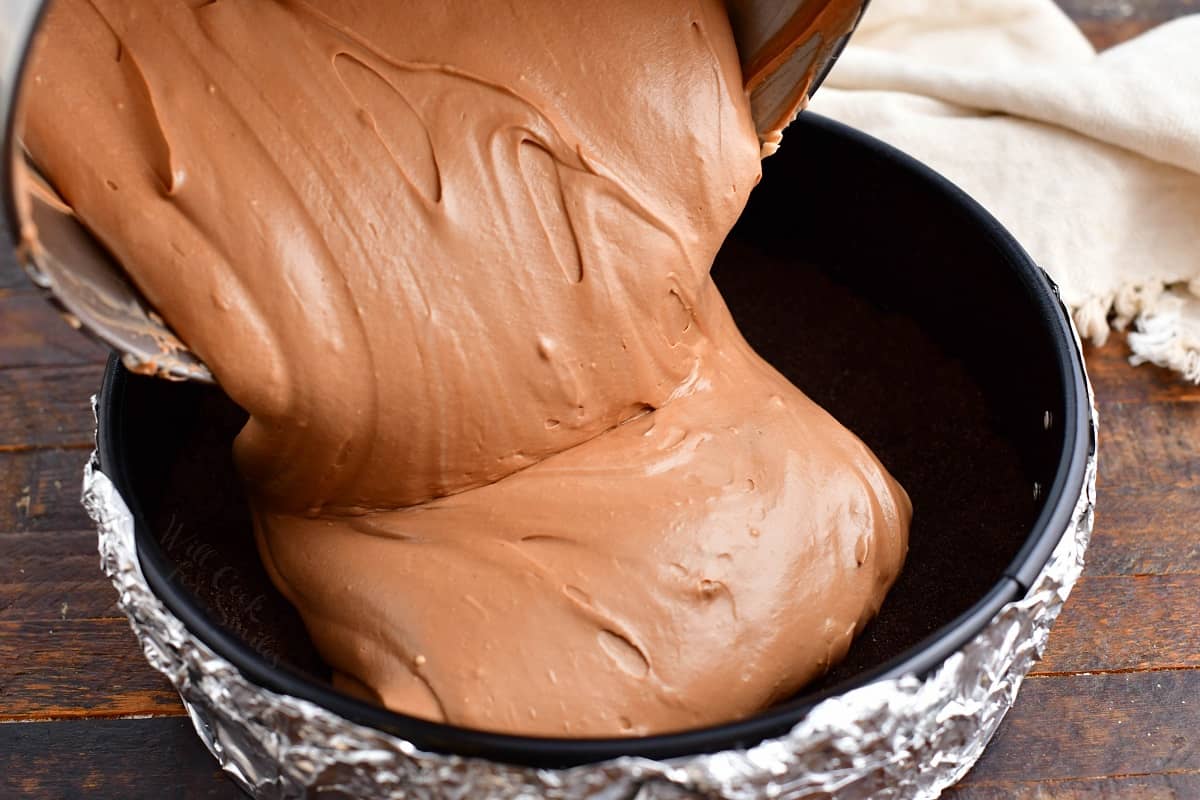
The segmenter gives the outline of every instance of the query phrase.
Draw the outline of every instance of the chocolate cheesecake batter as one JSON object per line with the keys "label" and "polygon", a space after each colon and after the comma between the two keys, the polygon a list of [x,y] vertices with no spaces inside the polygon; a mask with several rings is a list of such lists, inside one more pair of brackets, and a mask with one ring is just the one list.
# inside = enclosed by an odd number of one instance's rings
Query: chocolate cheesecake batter
{"label": "chocolate cheesecake batter", "polygon": [[902,565],[911,511],[907,497],[865,446],[753,353],[739,334],[707,270],[760,175],[758,142],[725,9],[714,0],[372,2],[337,0],[57,0],[27,80],[26,143],[40,169],[250,417],[234,449],[251,496],[260,551],[276,584],[297,607],[341,687],[407,713],[467,726],[534,735],[611,736],[669,731],[746,716],[788,695],[839,659],[878,606]]}

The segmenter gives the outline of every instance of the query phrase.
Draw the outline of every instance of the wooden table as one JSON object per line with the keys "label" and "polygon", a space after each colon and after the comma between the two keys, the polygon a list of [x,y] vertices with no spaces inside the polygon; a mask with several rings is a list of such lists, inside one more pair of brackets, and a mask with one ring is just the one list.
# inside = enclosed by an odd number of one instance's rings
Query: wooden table
{"label": "wooden table", "polygon": [[[116,611],[114,590],[98,570],[95,534],[78,501],[81,470],[91,447],[92,421],[86,398],[98,388],[105,351],[67,328],[10,264],[0,265],[0,797],[240,798],[197,739],[170,684],[146,664],[125,619]],[[1087,353],[1102,418],[1101,491],[1096,530],[1086,569],[1054,631],[1045,660],[1036,666],[994,742],[966,780],[948,794],[957,800],[1016,798],[1200,798],[1200,466],[1200,391],[1153,367],[1129,368],[1122,342]],[[1179,14],[1200,10],[1200,0],[1060,0],[1098,46],[1107,46]]]}

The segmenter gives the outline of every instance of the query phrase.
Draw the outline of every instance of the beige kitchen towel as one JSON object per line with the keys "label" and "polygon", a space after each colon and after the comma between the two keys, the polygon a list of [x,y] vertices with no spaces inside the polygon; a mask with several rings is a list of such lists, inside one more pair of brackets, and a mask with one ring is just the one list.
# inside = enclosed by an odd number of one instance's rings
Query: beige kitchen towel
{"label": "beige kitchen towel", "polygon": [[810,108],[864,130],[896,146],[940,171],[990,209],[1058,283],[1083,336],[1101,344],[1111,329],[1135,328],[1128,336],[1135,362],[1152,361],[1200,383],[1200,15],[1179,19],[1099,55],[1052,0],[873,0],[855,36]]}

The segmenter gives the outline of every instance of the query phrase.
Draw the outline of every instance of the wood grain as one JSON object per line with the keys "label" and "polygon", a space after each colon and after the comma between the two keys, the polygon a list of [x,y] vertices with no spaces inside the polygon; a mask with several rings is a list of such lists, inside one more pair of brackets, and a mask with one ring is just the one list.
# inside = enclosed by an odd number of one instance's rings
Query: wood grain
{"label": "wood grain", "polygon": [[0,396],[6,400],[0,407],[0,453],[43,448],[91,448],[95,425],[87,401],[98,389],[103,368],[99,362],[80,366],[53,368],[44,367],[0,369]]}
{"label": "wood grain", "polygon": [[[1200,424],[1200,404],[1167,402],[1126,404],[1101,401],[1100,408],[1102,429],[1100,443],[1103,454],[1102,486],[1107,495],[1138,494],[1151,490],[1174,489],[1190,494],[1200,488],[1200,448],[1196,447],[1195,432]],[[1104,425],[1105,421],[1120,419],[1120,425]]]}
{"label": "wood grain", "polygon": [[0,540],[10,532],[78,530],[89,528],[93,525],[80,505],[79,498],[83,468],[90,455],[90,449],[59,449],[55,448],[0,453]]}
{"label": "wood grain", "polygon": [[1149,489],[1136,492],[1113,491],[1102,491],[1098,499],[1100,521],[1087,554],[1087,576],[1123,575],[1163,575],[1200,571],[1200,541],[1194,516],[1200,511],[1194,492],[1179,492],[1171,488]]}
{"label": "wood grain", "polygon": [[0,798],[118,798],[125,800],[245,800],[245,795],[220,773],[187,718],[133,720],[79,720],[50,723],[0,724]]}
{"label": "wood grain", "polygon": [[96,533],[93,529],[77,531],[12,533],[5,535],[0,545],[5,557],[0,560],[0,623],[15,622],[57,621],[119,618],[115,590],[100,572]]}
{"label": "wood grain", "polygon": [[1180,381],[1176,375],[1169,370],[1146,364],[1138,366],[1131,373],[1129,359],[1131,352],[1119,334],[1113,334],[1108,344],[1101,348],[1085,345],[1089,374],[1095,386],[1103,386],[1104,390],[1099,397],[1099,402],[1107,406],[1118,403],[1158,403],[1187,404],[1200,402],[1200,385]]}
{"label": "wood grain", "polygon": [[1020,699],[967,781],[988,783],[1072,780],[1093,777],[1200,772],[1200,741],[1195,734],[1200,728],[1200,671],[1194,670],[1029,678],[1021,690]]}
{"label": "wood grain", "polygon": [[1056,627],[1042,662],[1035,669],[1035,673],[1096,672],[1200,667],[1200,625],[1196,624],[1197,600],[1200,596],[1200,573],[1174,575],[1115,576],[1107,577],[1084,576],[1075,587],[1060,625]]}
{"label": "wood grain", "polygon": [[944,796],[949,800],[1193,800],[1200,797],[1200,772],[1189,771],[1144,775],[1102,777],[1089,779],[1012,781],[993,783],[973,782],[950,789]]}
{"label": "wood grain", "polygon": [[7,369],[32,366],[55,366],[103,363],[108,353],[100,345],[70,328],[40,295],[34,291],[11,290],[0,292],[0,365]]}
{"label": "wood grain", "polygon": [[52,719],[106,716],[176,715],[182,713],[181,702],[168,681],[148,666],[125,618],[0,622],[0,721]]}

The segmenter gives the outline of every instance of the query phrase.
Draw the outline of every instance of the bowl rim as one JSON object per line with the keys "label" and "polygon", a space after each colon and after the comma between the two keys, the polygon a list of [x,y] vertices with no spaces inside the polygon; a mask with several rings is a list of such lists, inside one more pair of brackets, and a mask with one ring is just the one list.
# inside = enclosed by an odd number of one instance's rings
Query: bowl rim
{"label": "bowl rim", "polygon": [[600,762],[625,756],[659,760],[747,747],[787,733],[821,701],[868,684],[909,675],[925,677],[977,635],[1005,605],[1025,595],[1069,526],[1072,512],[1083,489],[1088,458],[1096,451],[1089,425],[1091,415],[1086,375],[1077,336],[1055,285],[1002,225],[986,210],[944,177],[902,152],[862,132],[814,113],[805,113],[792,128],[813,127],[895,163],[928,189],[949,199],[1017,274],[1035,309],[1054,333],[1054,350],[1067,418],[1063,420],[1063,445],[1046,500],[1025,541],[996,584],[969,609],[890,660],[824,690],[776,706],[746,719],[684,731],[641,737],[568,739],[502,734],[429,721],[385,709],[318,684],[296,668],[265,657],[212,620],[177,579],[174,568],[149,530],[117,449],[125,425],[120,411],[129,374],[115,354],[108,360],[97,404],[97,453],[100,467],[126,501],[134,520],[138,558],[150,588],[191,633],[232,664],[248,680],[264,688],[315,703],[348,720],[394,735],[425,751],[447,753],[533,767],[560,768]]}

